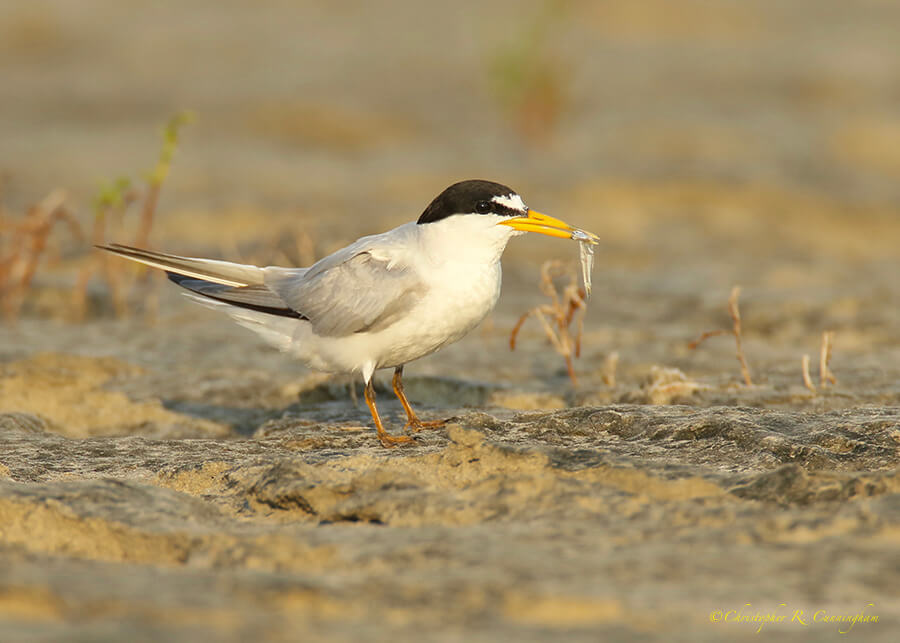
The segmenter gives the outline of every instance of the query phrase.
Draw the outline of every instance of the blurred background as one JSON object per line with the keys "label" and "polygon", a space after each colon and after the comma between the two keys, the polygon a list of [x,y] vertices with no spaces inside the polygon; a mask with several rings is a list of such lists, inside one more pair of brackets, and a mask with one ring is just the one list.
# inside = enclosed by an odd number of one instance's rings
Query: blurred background
{"label": "blurred background", "polygon": [[198,117],[185,136],[160,204],[161,219],[241,207],[297,212],[364,232],[415,218],[438,191],[457,179],[480,176],[510,183],[538,208],[622,234],[645,221],[639,210],[650,208],[670,214],[698,189],[724,211],[760,206],[765,223],[782,222],[816,196],[826,202],[823,217],[839,206],[898,205],[900,196],[900,59],[896,37],[900,6],[889,0],[810,0],[739,3],[726,0],[545,1],[413,2],[175,2],[35,0],[0,4],[0,142],[4,204],[15,210],[41,199],[50,188],[66,187],[76,206],[88,206],[102,180],[140,173],[157,156],[159,127],[175,112],[191,108]]}
{"label": "blurred background", "polygon": [[[825,328],[876,330],[864,343],[894,342],[900,212],[900,4],[889,0],[763,0],[752,3],[711,0],[389,2],[303,2],[38,0],[0,4],[0,167],[3,208],[10,222],[57,187],[88,238],[98,195],[120,176],[138,186],[159,157],[161,126],[184,109],[196,117],[181,129],[174,161],[162,187],[148,244],[172,251],[282,264],[312,260],[356,238],[414,219],[440,190],[459,179],[482,177],[510,184],[531,206],[601,234],[590,324],[641,325],[682,338],[695,330],[664,330],[700,311],[696,332],[721,318],[731,284],[743,283],[745,298],[762,303],[747,331],[773,334],[797,321],[812,337]],[[550,257],[575,259],[575,248],[554,240],[528,238],[512,243],[505,263],[507,290],[500,311],[515,316],[534,303],[539,264]],[[72,287],[67,257],[83,262],[87,249],[53,254],[69,233],[55,231],[33,282],[35,290]],[[22,315],[68,317],[58,291],[48,300],[34,295],[22,308]],[[106,240],[132,242],[138,207],[119,231],[106,230]]]}
{"label": "blurred background", "polygon": [[[869,603],[882,622],[855,626],[865,639],[890,641],[896,628],[900,369],[900,3],[896,0],[389,0],[0,0],[0,570],[0,630],[6,640],[290,640],[303,631],[318,639],[416,640],[683,640],[760,639],[754,628],[710,624],[710,610],[747,608],[852,614]],[[534,317],[526,319],[512,353],[509,338],[522,314],[549,301],[538,285],[542,267],[551,258],[577,265],[577,244],[536,235],[514,239],[503,258],[503,293],[495,312],[465,339],[406,368],[407,393],[423,419],[460,418],[467,431],[423,431],[417,448],[388,452],[377,443],[366,405],[353,405],[348,381],[314,374],[222,316],[192,304],[163,278],[91,249],[104,241],[248,263],[303,266],[356,239],[416,219],[442,188],[469,177],[510,184],[532,207],[601,235],[575,381]],[[704,332],[733,329],[726,302],[737,284],[751,384],[742,376],[728,332],[689,349]],[[407,418],[381,372],[378,405],[390,431],[399,432]],[[835,623],[810,623],[818,640],[846,640]],[[800,630],[765,626],[764,640],[793,641]]]}

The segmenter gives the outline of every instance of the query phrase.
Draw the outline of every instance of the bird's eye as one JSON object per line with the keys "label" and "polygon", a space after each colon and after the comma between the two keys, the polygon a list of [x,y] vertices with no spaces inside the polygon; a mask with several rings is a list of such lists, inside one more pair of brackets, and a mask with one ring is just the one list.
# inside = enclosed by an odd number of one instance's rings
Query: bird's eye
{"label": "bird's eye", "polygon": [[492,208],[491,202],[487,201],[478,201],[475,207],[475,211],[480,214],[486,214],[490,212]]}

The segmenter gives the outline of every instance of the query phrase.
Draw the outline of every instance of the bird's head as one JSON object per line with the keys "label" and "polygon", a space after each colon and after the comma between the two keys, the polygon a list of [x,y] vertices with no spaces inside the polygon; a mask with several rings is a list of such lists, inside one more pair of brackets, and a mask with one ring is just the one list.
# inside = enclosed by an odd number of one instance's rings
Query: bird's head
{"label": "bird's head", "polygon": [[552,236],[571,239],[578,229],[560,220],[530,209],[525,204],[522,198],[510,188],[501,184],[484,180],[466,180],[452,185],[439,194],[429,205],[417,221],[419,225],[438,222],[453,216],[476,216],[483,217],[493,225],[503,225],[520,232],[536,232]]}

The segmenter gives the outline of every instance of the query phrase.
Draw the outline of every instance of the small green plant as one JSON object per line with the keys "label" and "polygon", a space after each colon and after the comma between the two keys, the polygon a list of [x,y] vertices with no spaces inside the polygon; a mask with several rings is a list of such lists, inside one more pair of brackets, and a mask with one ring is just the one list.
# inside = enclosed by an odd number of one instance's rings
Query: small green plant
{"label": "small green plant", "polygon": [[173,157],[177,149],[180,131],[183,126],[194,121],[195,117],[192,111],[182,111],[171,118],[163,129],[163,141],[158,160],[154,168],[146,173],[147,189],[141,212],[138,231],[135,240],[135,246],[146,248],[161,188],[169,174]]}
{"label": "small green plant", "polygon": [[[140,211],[132,245],[145,248],[149,245],[149,240],[162,187],[169,174],[174,156],[178,145],[181,128],[195,119],[191,111],[183,111],[171,117],[162,130],[162,143],[158,159],[154,167],[144,173],[144,186],[137,187],[129,177],[121,177],[101,185],[94,199],[93,205],[94,213],[91,240],[94,245],[103,245],[111,234],[119,241],[123,235],[123,224],[127,214],[133,204],[140,203]],[[116,316],[125,316],[128,312],[127,275],[142,274],[146,271],[126,272],[112,268],[107,253],[92,253],[79,275],[74,294],[74,303],[77,317],[82,319],[86,315],[88,286],[94,276],[99,275],[108,287]]]}
{"label": "small green plant", "polygon": [[554,28],[568,16],[569,3],[564,0],[548,0],[531,20],[523,24],[510,39],[490,54],[488,64],[488,76],[491,89],[496,99],[510,118],[516,130],[527,140],[534,142],[544,141],[556,125],[567,101],[566,89],[569,79],[564,70],[568,67],[552,50]]}

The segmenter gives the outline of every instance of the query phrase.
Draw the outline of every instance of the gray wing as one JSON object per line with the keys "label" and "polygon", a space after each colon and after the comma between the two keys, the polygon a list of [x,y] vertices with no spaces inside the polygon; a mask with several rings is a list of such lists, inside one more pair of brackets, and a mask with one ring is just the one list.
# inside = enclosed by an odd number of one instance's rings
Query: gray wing
{"label": "gray wing", "polygon": [[402,235],[386,234],[362,239],[315,264],[302,272],[288,269],[266,268],[264,272],[264,284],[291,308],[310,321],[316,334],[323,336],[341,336],[353,333],[375,331],[388,327],[406,314],[418,303],[425,291],[425,286],[415,270],[401,258],[405,254]]}

